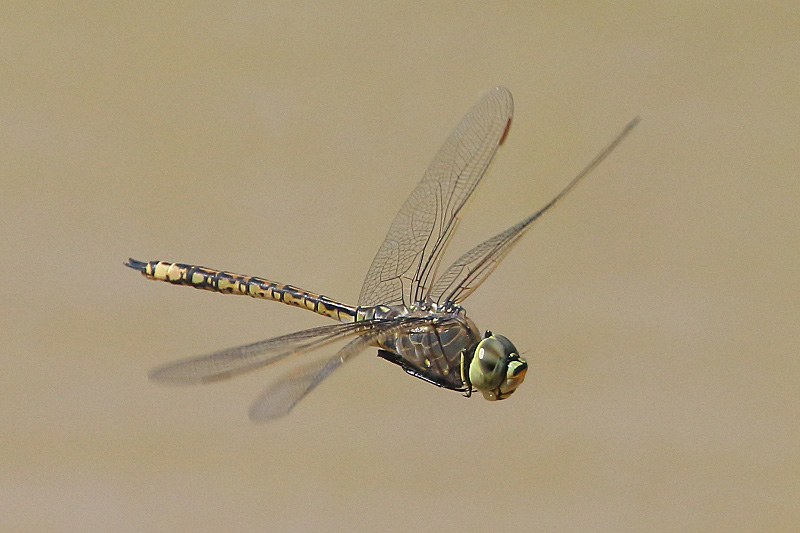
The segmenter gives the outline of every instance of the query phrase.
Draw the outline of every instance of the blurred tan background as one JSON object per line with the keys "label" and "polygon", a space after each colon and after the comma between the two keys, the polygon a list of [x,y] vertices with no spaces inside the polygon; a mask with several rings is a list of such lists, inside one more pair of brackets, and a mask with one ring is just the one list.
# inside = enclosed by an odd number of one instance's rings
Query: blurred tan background
{"label": "blurred tan background", "polygon": [[[0,51],[0,240],[5,276],[0,364],[0,529],[5,531],[106,530],[132,531],[477,530],[795,530],[800,522],[798,229],[800,109],[800,11],[795,4],[659,2],[597,6],[584,2],[493,4],[484,2],[303,4],[115,2],[49,5],[4,3]],[[515,95],[516,113],[510,137],[471,203],[451,250],[453,256],[509,226],[544,204],[633,117],[640,114],[644,122],[594,174],[532,230],[465,306],[479,326],[508,335],[532,365],[525,384],[507,403],[468,399],[423,383],[368,353],[342,368],[286,418],[267,426],[250,424],[246,407],[284,366],[204,388],[161,388],[147,381],[147,370],[167,361],[324,324],[323,318],[274,303],[216,295],[147,281],[121,264],[129,257],[190,262],[284,281],[352,303],[392,217],[456,122],[487,89],[503,83]]]}

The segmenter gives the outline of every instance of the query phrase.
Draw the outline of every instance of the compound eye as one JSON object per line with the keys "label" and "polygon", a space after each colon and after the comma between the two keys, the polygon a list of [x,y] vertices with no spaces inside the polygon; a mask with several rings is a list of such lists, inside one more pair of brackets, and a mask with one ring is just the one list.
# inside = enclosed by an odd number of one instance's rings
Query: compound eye
{"label": "compound eye", "polygon": [[500,385],[505,375],[507,362],[507,357],[503,344],[493,337],[489,337],[481,341],[477,346],[474,358],[470,366],[470,370],[469,375],[472,385],[479,390],[483,391],[495,388]]}
{"label": "compound eye", "polygon": [[486,375],[492,375],[496,373],[498,365],[499,365],[502,357],[491,349],[486,347],[479,348],[478,356],[479,362],[482,372]]}

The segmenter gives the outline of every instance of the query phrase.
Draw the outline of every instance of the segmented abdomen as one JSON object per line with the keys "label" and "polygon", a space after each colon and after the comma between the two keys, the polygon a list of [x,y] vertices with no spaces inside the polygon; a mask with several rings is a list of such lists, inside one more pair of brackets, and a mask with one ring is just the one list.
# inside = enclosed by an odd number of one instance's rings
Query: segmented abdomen
{"label": "segmented abdomen", "polygon": [[178,285],[186,285],[201,289],[228,294],[236,294],[277,301],[307,309],[319,314],[333,318],[342,322],[352,322],[356,320],[357,308],[340,303],[327,297],[306,291],[293,286],[279,283],[258,277],[242,275],[195,265],[158,261],[142,262],[130,258],[126,266],[138,270],[149,279],[163,281]]}

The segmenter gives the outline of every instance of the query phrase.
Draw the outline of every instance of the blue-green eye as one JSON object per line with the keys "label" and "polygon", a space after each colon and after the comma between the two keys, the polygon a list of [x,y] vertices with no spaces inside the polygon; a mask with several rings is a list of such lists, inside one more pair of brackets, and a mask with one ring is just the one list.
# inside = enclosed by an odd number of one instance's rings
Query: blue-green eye
{"label": "blue-green eye", "polygon": [[517,349],[507,338],[500,335],[493,335],[487,332],[487,336],[478,343],[469,366],[469,376],[470,384],[483,394],[486,399],[494,401],[504,399],[511,395],[524,379],[527,368],[527,363],[519,357]]}
{"label": "blue-green eye", "polygon": [[490,390],[499,386],[505,374],[505,369],[507,358],[503,344],[493,337],[489,337],[482,340],[476,347],[473,359],[470,365],[469,376],[472,385],[481,392]]}
{"label": "blue-green eye", "polygon": [[500,357],[492,351],[485,348],[480,348],[478,357],[480,366],[482,371],[485,375],[491,375],[495,373],[500,362]]}

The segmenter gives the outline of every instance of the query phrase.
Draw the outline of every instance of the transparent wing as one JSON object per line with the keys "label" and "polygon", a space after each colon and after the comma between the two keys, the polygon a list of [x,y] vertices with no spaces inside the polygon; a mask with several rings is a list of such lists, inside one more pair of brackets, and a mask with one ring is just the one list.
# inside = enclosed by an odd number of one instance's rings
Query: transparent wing
{"label": "transparent wing", "polygon": [[176,385],[186,385],[206,383],[226,379],[232,376],[269,365],[292,355],[296,355],[325,346],[346,337],[367,331],[379,324],[373,320],[353,323],[328,325],[301,331],[267,340],[232,348],[204,355],[181,360],[157,367],[149,373],[149,379],[163,384]]}
{"label": "transparent wing", "polygon": [[638,117],[626,125],[622,132],[579,173],[565,188],[540,210],[513,226],[473,248],[458,259],[435,282],[430,292],[431,299],[441,304],[446,302],[457,303],[462,301],[474,291],[489,275],[529,227],[535,221],[568,193],[587,175],[608,156],[639,121]]}
{"label": "transparent wing", "polygon": [[351,341],[331,358],[295,369],[266,390],[254,401],[249,411],[250,419],[255,422],[263,422],[286,415],[308,394],[333,372],[366,348],[388,337],[409,329],[418,327],[432,319],[400,317],[394,320],[384,321],[368,332]]}
{"label": "transparent wing", "polygon": [[510,126],[513,110],[513,100],[510,92],[505,87],[498,87],[488,92],[461,120],[430,164],[422,179],[403,205],[393,221],[386,237],[375,257],[365,279],[358,302],[360,306],[410,304],[423,298],[434,276],[442,254],[457,224],[459,212],[482,178],[498,148],[504,140]]}
{"label": "transparent wing", "polygon": [[473,248],[458,259],[449,267],[435,283],[430,292],[431,299],[440,304],[447,302],[458,303],[462,301],[474,291],[489,275],[510,250],[526,229],[542,213],[539,212]]}

